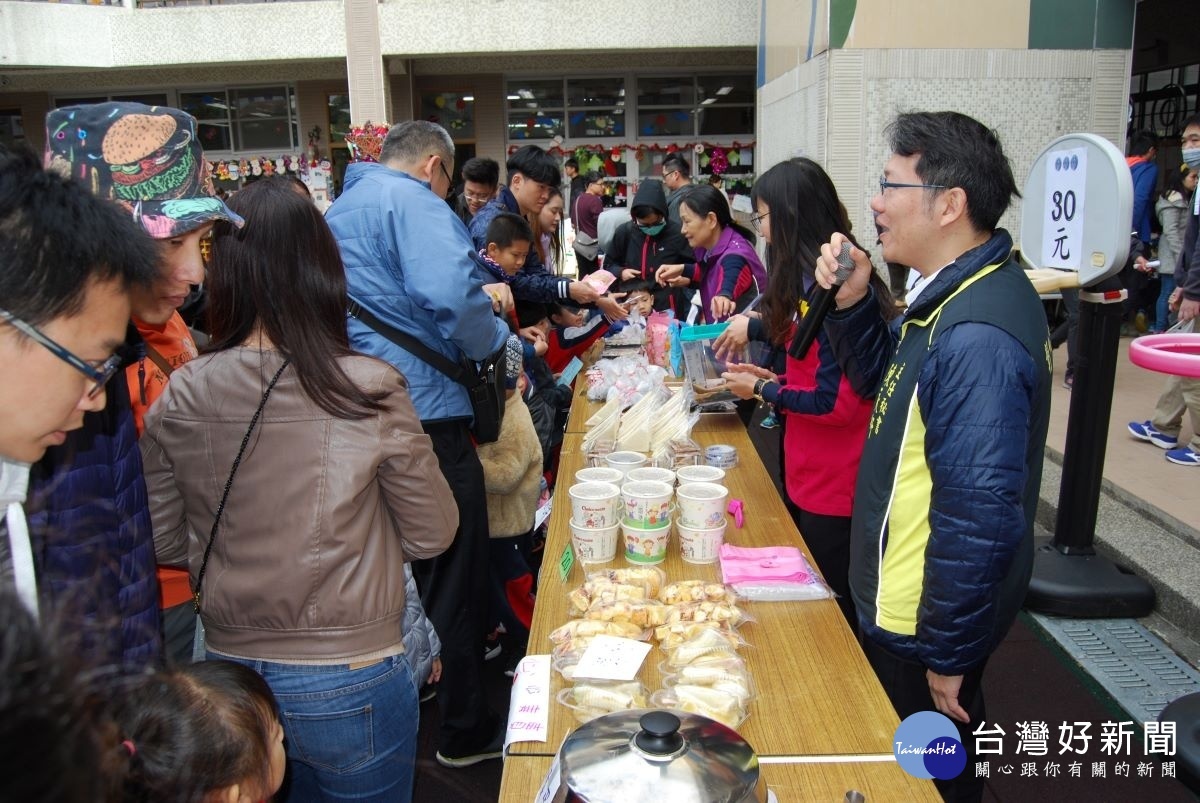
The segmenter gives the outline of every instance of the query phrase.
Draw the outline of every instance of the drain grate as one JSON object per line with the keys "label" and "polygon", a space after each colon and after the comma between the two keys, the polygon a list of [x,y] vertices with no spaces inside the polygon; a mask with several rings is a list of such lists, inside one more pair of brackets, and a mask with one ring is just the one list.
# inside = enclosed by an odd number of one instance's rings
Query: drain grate
{"label": "drain grate", "polygon": [[1166,705],[1184,694],[1200,691],[1200,673],[1180,658],[1156,636],[1133,619],[1061,619],[1032,613],[1033,618],[1127,711],[1140,722],[1155,720]]}

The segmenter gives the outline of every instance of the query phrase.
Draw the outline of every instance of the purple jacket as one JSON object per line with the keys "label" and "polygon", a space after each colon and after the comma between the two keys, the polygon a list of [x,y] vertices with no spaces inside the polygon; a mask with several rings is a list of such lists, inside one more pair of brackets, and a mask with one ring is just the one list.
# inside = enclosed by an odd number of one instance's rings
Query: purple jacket
{"label": "purple jacket", "polygon": [[744,308],[754,296],[747,291],[753,290],[755,294],[765,291],[767,284],[767,272],[752,245],[731,226],[724,228],[716,244],[710,252],[698,246],[694,251],[697,261],[695,273],[691,276],[694,285],[698,277],[703,315],[708,318],[713,296],[724,295],[738,302],[746,295],[745,302],[738,303],[738,309]]}

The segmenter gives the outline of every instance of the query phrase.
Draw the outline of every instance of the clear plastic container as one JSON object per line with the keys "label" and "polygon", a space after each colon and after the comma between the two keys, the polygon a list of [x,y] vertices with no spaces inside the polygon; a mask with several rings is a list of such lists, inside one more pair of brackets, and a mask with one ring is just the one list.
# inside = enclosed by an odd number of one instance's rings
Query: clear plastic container
{"label": "clear plastic container", "polygon": [[650,696],[650,703],[653,707],[675,709],[708,717],[736,730],[748,716],[748,704],[742,702],[736,697],[709,687],[689,685],[679,685],[657,691]]}
{"label": "clear plastic container", "polygon": [[638,681],[606,681],[593,680],[576,682],[573,687],[561,689],[556,697],[557,702],[569,708],[577,721],[581,723],[586,723],[596,718],[616,711],[646,708],[648,700],[646,687]]}

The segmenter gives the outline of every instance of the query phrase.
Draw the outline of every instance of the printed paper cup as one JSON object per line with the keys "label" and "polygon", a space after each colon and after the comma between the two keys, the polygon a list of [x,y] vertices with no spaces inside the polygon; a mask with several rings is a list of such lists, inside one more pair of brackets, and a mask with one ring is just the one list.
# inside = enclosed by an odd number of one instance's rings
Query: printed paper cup
{"label": "printed paper cup", "polygon": [[639,452],[626,451],[610,452],[605,458],[607,466],[621,471],[623,475],[627,475],[628,471],[644,466],[647,462],[647,457]]}
{"label": "printed paper cup", "polygon": [[707,529],[717,527],[724,519],[728,494],[726,487],[712,483],[689,483],[678,486],[677,493],[679,513],[678,521],[685,526],[696,529]]}
{"label": "printed paper cup", "polygon": [[679,535],[681,555],[683,560],[688,563],[705,564],[717,562],[719,550],[724,541],[724,534],[728,522],[723,518],[718,527],[700,529],[688,527],[677,521],[676,526]]}
{"label": "printed paper cup", "polygon": [[674,486],[676,477],[675,472],[670,469],[659,467],[646,466],[639,468],[630,470],[626,475],[626,479],[631,482],[638,481],[656,481],[665,483],[673,487]]}
{"label": "printed paper cup", "polygon": [[677,468],[675,473],[680,485],[699,482],[703,482],[724,485],[725,471],[721,468],[705,465],[693,465]]}
{"label": "printed paper cup", "polygon": [[592,467],[580,469],[575,475],[575,483],[596,482],[602,482],[611,483],[619,486],[625,479],[624,473],[619,470],[605,466],[601,467]]}
{"label": "printed paper cup", "polygon": [[568,493],[571,499],[572,511],[572,520],[588,527],[594,528],[610,526],[619,522],[621,506],[621,490],[616,484],[597,482],[588,482],[571,486]]}
{"label": "printed paper cup", "polygon": [[624,520],[642,527],[653,527],[665,521],[669,523],[673,490],[672,486],[664,482],[648,480],[649,481],[628,482],[621,486],[621,493],[624,506]]}
{"label": "printed paper cup", "polygon": [[604,527],[590,527],[575,521],[571,521],[570,526],[572,541],[576,557],[581,563],[594,563],[607,562],[614,559],[617,551],[619,523],[615,523]]}
{"label": "printed paper cup", "polygon": [[630,563],[642,565],[658,564],[665,560],[670,538],[671,524],[669,518],[659,526],[652,528],[639,528],[626,521],[620,523],[625,544],[625,558]]}

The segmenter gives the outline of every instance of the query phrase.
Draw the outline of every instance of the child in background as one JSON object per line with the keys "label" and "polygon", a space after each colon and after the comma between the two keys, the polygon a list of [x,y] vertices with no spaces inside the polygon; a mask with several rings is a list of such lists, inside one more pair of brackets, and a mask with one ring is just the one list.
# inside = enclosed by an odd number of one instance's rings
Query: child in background
{"label": "child in background", "polygon": [[254,670],[233,662],[216,660],[181,666],[142,677],[122,695],[113,714],[122,739],[115,749],[125,758],[122,799],[128,803],[253,803],[271,798],[282,784],[286,765],[282,730],[275,698],[266,682]]}
{"label": "child in background", "polygon": [[478,445],[477,449],[485,479],[490,540],[491,593],[496,615],[506,631],[524,641],[528,636],[534,601],[534,579],[529,566],[535,513],[542,477],[543,453],[534,424],[519,388],[524,379],[522,349],[516,338],[510,338],[506,351],[506,403],[499,437],[496,442]]}
{"label": "child in background", "polygon": [[[518,300],[516,307],[516,313],[522,333],[534,331],[541,336],[532,353],[527,341],[524,356],[524,372],[528,379],[528,385],[523,395],[543,450],[543,469],[551,473],[555,463],[554,455],[561,443],[573,392],[570,386],[558,384],[554,370],[538,351],[548,354],[553,335],[546,305]],[[598,312],[595,316],[603,320]]]}
{"label": "child in background", "polygon": [[486,247],[479,251],[483,264],[493,278],[508,283],[522,268],[532,246],[534,239],[530,226],[521,216],[511,213],[501,213],[494,218],[488,226],[486,232]]}
{"label": "child in background", "polygon": [[419,702],[426,702],[436,696],[435,684],[440,680],[442,671],[441,655],[441,643],[435,628],[427,617],[421,602],[418,589],[410,565],[406,563],[404,567],[405,581],[405,610],[402,627],[402,638],[415,685],[419,690]]}
{"label": "child in background", "polygon": [[546,337],[548,347],[544,357],[546,363],[554,374],[560,373],[570,362],[573,357],[582,356],[597,340],[608,332],[611,324],[603,315],[596,311],[575,310],[555,304],[546,305],[547,322]]}

